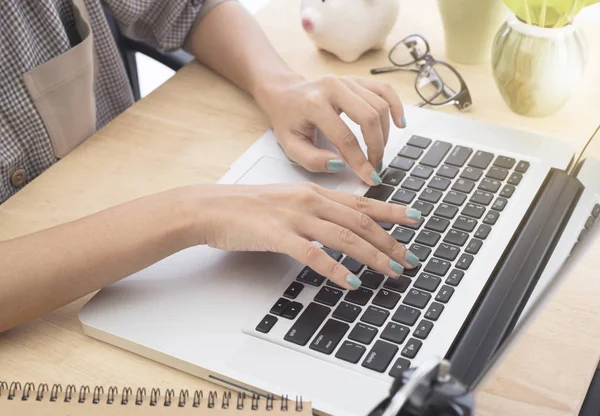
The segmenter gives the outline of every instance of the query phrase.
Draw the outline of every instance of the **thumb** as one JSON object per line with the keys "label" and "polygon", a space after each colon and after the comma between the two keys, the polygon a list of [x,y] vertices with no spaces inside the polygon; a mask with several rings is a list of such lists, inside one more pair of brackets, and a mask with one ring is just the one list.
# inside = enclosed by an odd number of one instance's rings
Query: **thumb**
{"label": "thumb", "polygon": [[295,135],[290,133],[282,136],[280,143],[284,151],[289,158],[311,172],[337,172],[345,169],[346,163],[340,155],[332,151],[318,148],[309,138]]}

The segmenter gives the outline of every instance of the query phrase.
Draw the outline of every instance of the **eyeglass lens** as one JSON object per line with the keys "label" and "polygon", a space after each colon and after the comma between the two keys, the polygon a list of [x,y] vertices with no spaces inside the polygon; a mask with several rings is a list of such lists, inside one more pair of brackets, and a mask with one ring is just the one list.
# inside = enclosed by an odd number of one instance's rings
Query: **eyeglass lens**
{"label": "eyeglass lens", "polygon": [[392,63],[399,66],[405,66],[410,65],[424,58],[429,51],[428,45],[422,37],[413,35],[408,37],[396,45],[395,46],[390,53],[389,58]]}
{"label": "eyeglass lens", "polygon": [[458,76],[445,64],[441,62],[434,62],[431,64],[427,64],[422,67],[415,84],[417,91],[423,100],[431,104],[440,105],[450,102],[461,90],[461,82]]}

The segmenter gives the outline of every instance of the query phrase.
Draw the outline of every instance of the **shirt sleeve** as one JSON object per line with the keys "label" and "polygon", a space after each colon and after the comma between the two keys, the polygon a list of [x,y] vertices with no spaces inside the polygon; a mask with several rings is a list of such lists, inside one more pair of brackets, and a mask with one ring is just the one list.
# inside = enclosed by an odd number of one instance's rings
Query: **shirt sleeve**
{"label": "shirt sleeve", "polygon": [[189,35],[202,18],[217,5],[228,0],[102,0],[104,5],[110,10],[124,35],[133,39],[146,42],[164,52],[174,51],[183,47]]}

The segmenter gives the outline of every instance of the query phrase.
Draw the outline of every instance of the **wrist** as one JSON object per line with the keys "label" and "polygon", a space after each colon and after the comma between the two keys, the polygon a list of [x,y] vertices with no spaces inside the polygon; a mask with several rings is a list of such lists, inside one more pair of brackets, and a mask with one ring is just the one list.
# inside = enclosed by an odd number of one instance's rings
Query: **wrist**
{"label": "wrist", "polygon": [[179,247],[183,249],[198,245],[206,245],[205,227],[207,218],[201,207],[203,207],[202,198],[203,192],[200,185],[190,185],[173,189],[164,194],[167,198],[167,219],[172,225],[171,229]]}
{"label": "wrist", "polygon": [[264,75],[258,80],[253,83],[250,92],[260,107],[267,112],[272,102],[276,102],[283,93],[292,86],[301,83],[305,82],[305,80],[302,76],[295,72],[290,70],[282,70],[278,71],[274,71]]}

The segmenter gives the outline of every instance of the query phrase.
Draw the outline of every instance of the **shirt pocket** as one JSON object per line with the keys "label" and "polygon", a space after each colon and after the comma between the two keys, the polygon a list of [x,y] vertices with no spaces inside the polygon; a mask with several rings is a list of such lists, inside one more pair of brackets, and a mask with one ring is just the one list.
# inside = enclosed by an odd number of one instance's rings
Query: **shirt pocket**
{"label": "shirt pocket", "polygon": [[76,26],[82,40],[66,52],[25,73],[23,77],[24,83],[49,135],[56,158],[62,158],[94,133],[96,129],[96,107],[94,91],[94,54],[93,37],[88,15],[82,0],[73,0]]}

